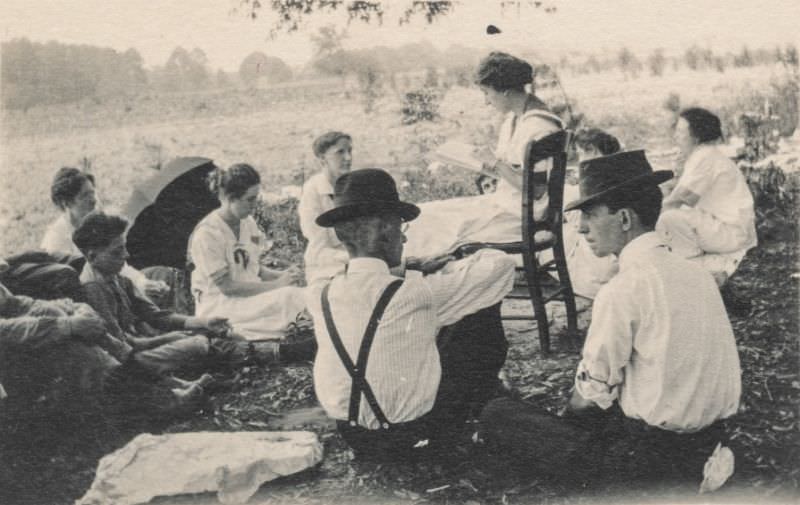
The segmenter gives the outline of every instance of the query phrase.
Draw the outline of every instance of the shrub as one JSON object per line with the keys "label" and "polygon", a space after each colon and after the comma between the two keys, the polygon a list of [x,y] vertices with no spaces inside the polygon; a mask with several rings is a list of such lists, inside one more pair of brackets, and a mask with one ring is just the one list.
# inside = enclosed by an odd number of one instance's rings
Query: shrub
{"label": "shrub", "polygon": [[757,113],[745,113],[740,116],[739,123],[740,129],[745,141],[744,147],[740,149],[736,158],[749,162],[756,162],[777,151],[778,138],[776,126],[777,122],[777,116],[767,116]]}
{"label": "shrub", "polygon": [[271,205],[261,202],[255,212],[253,217],[265,233],[268,239],[273,241],[272,248],[268,251],[265,260],[292,263],[298,265],[302,265],[302,258],[307,242],[301,231],[297,209],[298,199],[288,199],[282,202]]}
{"label": "shrub", "polygon": [[800,202],[800,175],[796,172],[785,173],[775,162],[770,161],[765,164],[746,162],[741,162],[739,166],[746,178],[749,187],[754,197],[757,229],[761,242],[770,237],[785,237],[785,231],[796,232],[800,210],[797,206]]}
{"label": "shrub", "polygon": [[401,111],[403,124],[413,124],[422,121],[434,121],[439,118],[439,108],[442,97],[440,93],[433,88],[427,87],[422,88],[405,94]]}

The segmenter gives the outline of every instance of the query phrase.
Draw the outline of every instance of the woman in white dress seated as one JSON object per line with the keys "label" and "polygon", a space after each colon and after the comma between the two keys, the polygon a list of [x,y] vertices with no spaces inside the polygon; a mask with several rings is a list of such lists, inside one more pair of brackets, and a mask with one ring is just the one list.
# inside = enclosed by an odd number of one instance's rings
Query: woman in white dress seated
{"label": "woman in white dress seated", "polygon": [[680,112],[675,128],[675,140],[686,159],[685,165],[674,189],[664,200],[663,207],[656,229],[675,253],[698,262],[713,274],[718,284],[722,285],[733,273],[746,252],[757,244],[755,222],[754,201],[744,176],[734,162],[725,156],[718,146],[722,139],[721,122],[717,116],[705,109],[699,108],[689,108]]}
{"label": "woman in white dress seated", "polygon": [[293,286],[303,276],[295,266],[283,271],[272,270],[259,264],[266,238],[251,215],[257,206],[260,189],[260,176],[252,166],[245,164],[236,164],[225,170],[220,169],[212,175],[212,190],[218,192],[222,207],[211,212],[196,227],[190,240],[189,250],[194,267],[192,274],[192,289],[196,305],[196,315],[203,317],[227,317],[236,332],[249,339],[281,339],[288,325],[304,310],[303,289]]}
{"label": "woman in white dress seated", "polygon": [[[506,53],[492,52],[480,62],[477,72],[476,83],[483,92],[487,103],[506,116],[500,131],[495,153],[496,159],[485,162],[486,168],[497,173],[499,181],[495,192],[476,196],[457,198],[420,204],[421,215],[408,230],[405,249],[409,256],[429,257],[444,253],[463,243],[474,242],[513,242],[521,239],[521,195],[523,158],[528,141],[542,138],[563,128],[561,120],[547,110],[546,106],[533,92],[533,69],[529,63]],[[534,206],[535,217],[544,218],[547,205],[547,196],[542,184],[542,192],[536,195]],[[551,164],[546,161],[538,163],[533,170],[545,176]]]}

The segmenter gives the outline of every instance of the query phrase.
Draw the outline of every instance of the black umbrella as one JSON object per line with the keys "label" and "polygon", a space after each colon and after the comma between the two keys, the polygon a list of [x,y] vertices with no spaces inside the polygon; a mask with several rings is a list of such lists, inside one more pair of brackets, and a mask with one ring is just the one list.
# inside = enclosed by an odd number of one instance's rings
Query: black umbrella
{"label": "black umbrella", "polygon": [[182,157],[174,160],[162,168],[159,172],[135,187],[123,213],[131,223],[127,237],[127,247],[130,254],[129,264],[138,269],[160,265],[183,269],[186,265],[188,239],[197,223],[205,216],[221,204],[208,187],[207,176],[216,167],[211,159],[199,157]]}

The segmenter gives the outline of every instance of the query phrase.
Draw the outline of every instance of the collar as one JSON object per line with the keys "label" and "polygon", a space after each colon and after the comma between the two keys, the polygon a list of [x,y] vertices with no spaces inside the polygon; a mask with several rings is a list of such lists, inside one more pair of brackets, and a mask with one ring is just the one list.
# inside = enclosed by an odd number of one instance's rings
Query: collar
{"label": "collar", "polygon": [[367,273],[376,274],[390,274],[390,270],[387,263],[381,259],[369,257],[364,257],[360,258],[354,258],[350,259],[347,269],[347,274]]}
{"label": "collar", "polygon": [[333,186],[325,174],[324,171],[320,171],[317,175],[318,175],[318,179],[316,183],[318,193],[324,195],[328,195],[332,196],[334,194],[334,190]]}
{"label": "collar", "polygon": [[695,146],[687,158],[685,164],[689,164],[690,162],[701,158],[707,155],[711,151],[715,150],[717,145],[716,143],[703,143]]}
{"label": "collar", "polygon": [[80,283],[85,284],[92,282],[101,282],[106,283],[113,280],[118,276],[106,276],[95,270],[91,266],[87,261],[84,266],[79,277]]}
{"label": "collar", "polygon": [[647,232],[634,239],[625,246],[620,253],[619,258],[619,270],[621,271],[628,267],[649,256],[652,249],[660,247],[666,247],[661,237],[655,232]]}

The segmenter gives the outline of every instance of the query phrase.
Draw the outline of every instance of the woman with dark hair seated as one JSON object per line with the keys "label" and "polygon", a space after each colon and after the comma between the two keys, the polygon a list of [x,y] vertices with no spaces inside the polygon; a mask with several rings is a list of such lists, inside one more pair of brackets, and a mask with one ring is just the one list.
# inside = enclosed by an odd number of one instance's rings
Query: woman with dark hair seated
{"label": "woman with dark hair seated", "polygon": [[735,270],[746,251],[757,244],[755,225],[754,201],[744,176],[732,160],[726,157],[717,145],[722,141],[721,123],[718,117],[706,109],[690,108],[680,112],[675,128],[675,142],[687,158],[682,173],[673,191],[665,198],[662,213],[656,228],[674,252],[686,258],[695,259],[705,266],[715,277],[721,286]]}
{"label": "woman with dark hair seated", "polygon": [[226,170],[218,169],[212,177],[212,190],[218,193],[222,206],[209,214],[196,226],[189,244],[190,255],[194,264],[191,283],[196,305],[196,315],[203,317],[227,317],[237,332],[250,339],[281,339],[287,327],[305,308],[302,289],[294,285],[303,277],[298,268],[292,267],[285,271],[271,270],[260,263],[266,240],[265,236],[252,216],[258,201],[260,189],[260,176],[252,166],[241,163],[232,166]]}
{"label": "woman with dark hair seated", "polygon": [[[547,106],[533,93],[533,67],[523,60],[502,52],[492,52],[479,63],[475,82],[484,94],[486,103],[505,116],[499,135],[494,158],[485,162],[485,168],[496,173],[499,179],[495,192],[482,195],[423,203],[421,217],[408,229],[406,249],[412,256],[429,256],[445,252],[457,245],[468,242],[519,242],[521,235],[521,213],[520,209],[523,161],[527,144],[532,140],[542,138],[563,128],[560,118],[548,111]],[[545,186],[541,185],[534,201],[534,218],[544,218],[548,202]],[[544,180],[551,165],[549,161],[542,161],[534,167],[534,172]]]}
{"label": "woman with dark hair seated", "polygon": [[598,128],[586,128],[577,131],[574,138],[574,142],[576,147],[579,160],[583,161],[601,156],[607,156],[619,152],[621,148],[620,143],[616,137]]}
{"label": "woman with dark hair seated", "polygon": [[[72,240],[73,233],[80,224],[83,218],[97,207],[97,201],[95,187],[95,179],[93,175],[71,167],[62,167],[56,172],[51,187],[51,199],[54,205],[61,211],[61,215],[48,227],[40,245],[41,249],[52,254],[70,254],[78,257],[82,256],[81,252]],[[164,297],[170,289],[169,285],[162,280],[149,279],[145,272],[141,272],[126,264],[123,268],[122,275],[131,279],[141,291],[158,302],[162,302]],[[158,278],[163,277],[163,267],[154,267],[160,270],[152,271],[152,276]]]}

